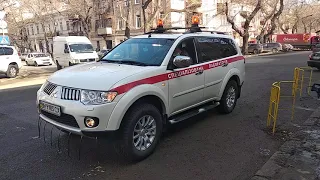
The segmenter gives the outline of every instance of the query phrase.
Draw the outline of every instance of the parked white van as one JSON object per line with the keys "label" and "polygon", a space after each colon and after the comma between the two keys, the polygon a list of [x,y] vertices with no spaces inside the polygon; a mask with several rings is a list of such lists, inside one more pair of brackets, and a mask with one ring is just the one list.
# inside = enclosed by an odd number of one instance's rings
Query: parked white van
{"label": "parked white van", "polygon": [[97,60],[98,60],[98,54],[94,50],[92,45],[90,41],[87,37],[83,36],[58,36],[53,38],[53,58],[58,70],[64,67],[70,66],[81,63],[89,62],[93,62]]}

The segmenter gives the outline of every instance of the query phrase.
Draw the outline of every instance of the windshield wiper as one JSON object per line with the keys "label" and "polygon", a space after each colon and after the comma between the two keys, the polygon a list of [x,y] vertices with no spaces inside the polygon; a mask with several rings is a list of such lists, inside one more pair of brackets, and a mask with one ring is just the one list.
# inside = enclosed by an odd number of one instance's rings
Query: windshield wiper
{"label": "windshield wiper", "polygon": [[120,60],[122,61],[118,61],[124,64],[136,65],[141,66],[148,66],[150,65],[142,62],[141,62],[129,60]]}
{"label": "windshield wiper", "polygon": [[151,66],[151,65],[146,63],[130,60],[114,60],[104,59],[99,60],[102,61],[108,62],[112,63],[125,64],[133,65],[144,66]]}

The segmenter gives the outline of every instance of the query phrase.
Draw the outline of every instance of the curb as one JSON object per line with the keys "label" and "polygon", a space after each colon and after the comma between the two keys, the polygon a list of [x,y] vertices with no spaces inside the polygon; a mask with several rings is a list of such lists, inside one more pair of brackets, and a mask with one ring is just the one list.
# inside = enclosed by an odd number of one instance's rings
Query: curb
{"label": "curb", "polygon": [[[276,55],[289,54],[297,52],[304,52],[302,51],[297,51],[293,50],[295,51],[284,52],[272,53],[264,53],[258,54],[254,55],[256,54],[250,55],[244,55],[245,58],[256,57],[272,56]],[[305,52],[307,52],[306,50]]]}
{"label": "curb", "polygon": [[47,77],[43,77],[41,78],[35,78],[29,79],[25,79],[25,81],[21,81],[13,83],[12,83],[5,85],[0,85],[0,90],[10,89],[14,88],[30,86],[36,85],[40,85],[44,83],[46,81]]}
{"label": "curb", "polygon": [[[255,175],[250,180],[261,180],[278,179],[280,176],[280,179],[292,179],[289,177],[295,177],[299,179],[315,179],[320,178],[320,160],[313,159],[313,151],[320,155],[320,149],[317,148],[320,148],[320,107],[318,107],[307,120],[303,124],[300,130],[298,130],[293,138],[282,145],[277,152],[275,152],[267,162],[263,165],[261,169],[257,171]],[[296,161],[300,163],[298,168],[293,166],[296,162]],[[308,162],[316,164],[312,166]],[[309,156],[305,154],[311,154]],[[313,166],[318,168],[312,168]],[[312,148],[317,147],[314,149]]]}

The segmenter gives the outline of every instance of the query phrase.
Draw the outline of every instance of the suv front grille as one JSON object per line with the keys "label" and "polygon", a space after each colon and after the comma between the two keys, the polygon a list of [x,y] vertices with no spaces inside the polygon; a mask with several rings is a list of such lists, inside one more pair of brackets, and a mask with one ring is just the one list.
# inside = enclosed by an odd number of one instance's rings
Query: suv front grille
{"label": "suv front grille", "polygon": [[58,86],[49,82],[48,83],[43,90],[47,95],[51,95],[51,94],[57,87]]}
{"label": "suv front grille", "polygon": [[80,100],[80,91],[79,89],[75,89],[64,87],[62,88],[61,99],[67,100],[71,100],[78,101]]}

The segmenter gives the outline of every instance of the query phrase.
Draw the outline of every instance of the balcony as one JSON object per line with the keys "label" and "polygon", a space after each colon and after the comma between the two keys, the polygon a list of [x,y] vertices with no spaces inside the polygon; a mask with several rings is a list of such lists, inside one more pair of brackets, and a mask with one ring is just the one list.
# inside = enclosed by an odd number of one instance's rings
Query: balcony
{"label": "balcony", "polygon": [[96,30],[98,35],[111,35],[112,33],[112,19],[110,18],[106,18],[108,19],[102,19],[96,20]]}
{"label": "balcony", "polygon": [[108,27],[104,28],[98,28],[97,30],[97,34],[100,35],[112,35],[112,28],[111,27]]}
{"label": "balcony", "polygon": [[84,32],[80,31],[76,32],[69,32],[68,35],[71,36],[84,36]]}

